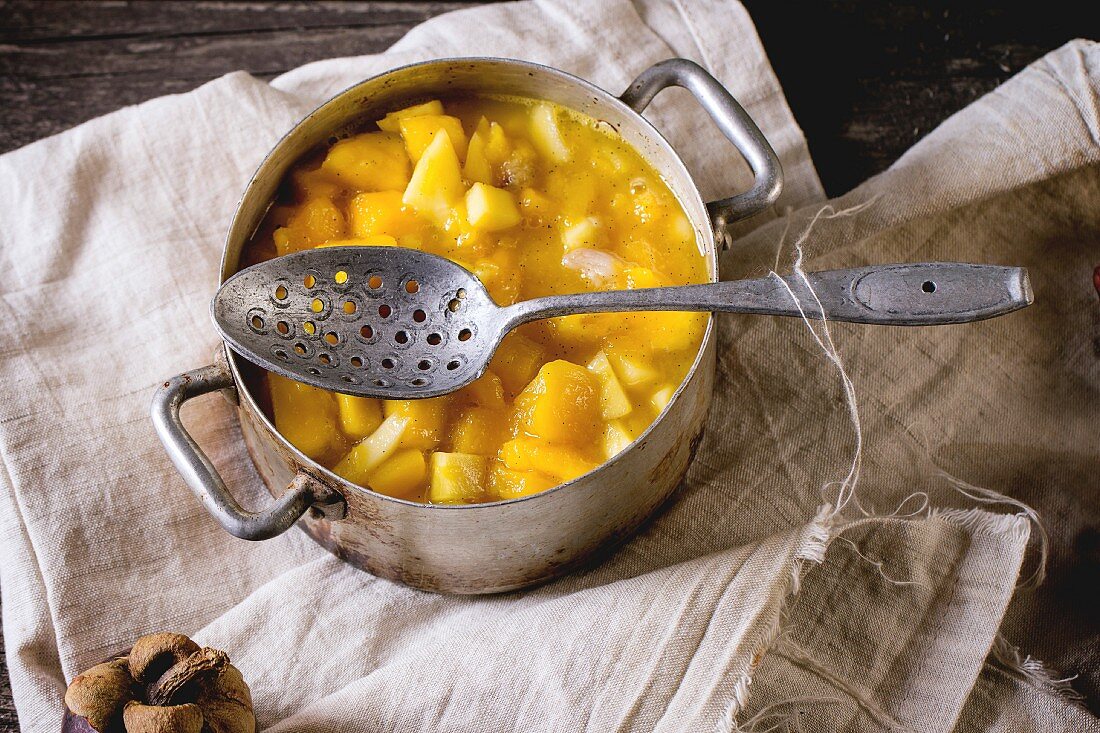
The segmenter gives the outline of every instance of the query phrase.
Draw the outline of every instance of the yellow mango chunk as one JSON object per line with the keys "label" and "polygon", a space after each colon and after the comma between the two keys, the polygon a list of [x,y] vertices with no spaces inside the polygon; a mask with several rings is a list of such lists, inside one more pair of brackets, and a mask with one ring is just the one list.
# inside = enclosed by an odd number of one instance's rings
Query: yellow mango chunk
{"label": "yellow mango chunk", "polygon": [[479,500],[483,494],[487,471],[487,460],[485,456],[457,453],[436,452],[431,455],[429,484],[427,498],[431,503],[442,504],[472,503]]}
{"label": "yellow mango chunk", "polygon": [[353,236],[364,237],[375,235],[388,235],[394,237],[412,233],[418,230],[421,226],[414,212],[403,204],[401,191],[380,191],[361,193],[352,198],[348,206],[350,231]]}
{"label": "yellow mango chunk", "polygon": [[438,131],[442,130],[446,132],[459,158],[466,158],[468,141],[459,118],[446,115],[418,115],[402,118],[399,122],[401,134],[409,157],[414,163],[418,161]]}
{"label": "yellow mango chunk", "polygon": [[639,266],[628,266],[625,271],[625,281],[627,289],[650,288],[656,288],[666,285],[664,279],[651,269]]}
{"label": "yellow mango chunk", "polygon": [[375,399],[337,393],[335,397],[337,405],[340,425],[344,433],[355,440],[359,440],[373,433],[381,423],[383,418],[381,401]]}
{"label": "yellow mango chunk", "polygon": [[531,187],[521,189],[519,196],[519,204],[522,216],[538,223],[544,223],[553,221],[557,213],[555,205],[546,195]]}
{"label": "yellow mango chunk", "polygon": [[475,405],[492,408],[504,408],[504,387],[499,377],[491,370],[486,370],[484,374],[462,390],[460,394]]}
{"label": "yellow mango chunk", "polygon": [[270,373],[268,379],[276,428],[294,447],[316,461],[340,446],[340,441],[336,429],[336,404],[332,393]]}
{"label": "yellow mango chunk", "polygon": [[600,248],[607,245],[607,232],[602,223],[597,217],[589,216],[581,219],[577,222],[566,227],[562,232],[561,238],[564,252],[568,252],[579,248]]}
{"label": "yellow mango chunk", "polygon": [[657,381],[660,375],[650,360],[640,355],[614,350],[607,354],[621,383],[629,387],[637,387],[647,385]]}
{"label": "yellow mango chunk", "polygon": [[552,477],[561,482],[569,481],[594,469],[598,464],[573,448],[557,445],[526,437],[520,437],[504,443],[500,451],[500,456],[507,468],[517,471],[536,471]]}
{"label": "yellow mango chunk", "polygon": [[516,471],[497,465],[492,470],[490,476],[490,491],[497,500],[508,500],[542,492],[557,485],[556,481],[542,474],[532,471]]}
{"label": "yellow mango chunk", "polygon": [[286,226],[275,230],[273,237],[279,256],[311,248],[330,240],[342,237],[347,229],[343,213],[334,204],[330,198],[316,198],[305,201],[289,219]]}
{"label": "yellow mango chunk", "polygon": [[372,472],[368,481],[369,488],[379,493],[398,498],[413,500],[418,498],[417,494],[427,475],[427,464],[423,453],[418,450],[409,449],[398,451],[384,461]]}
{"label": "yellow mango chunk", "polygon": [[423,115],[441,115],[445,112],[442,103],[438,100],[432,100],[427,102],[415,105],[389,113],[377,122],[379,129],[388,132],[396,133],[400,131],[400,121],[406,118]]}
{"label": "yellow mango chunk", "polygon": [[516,398],[515,404],[521,415],[519,426],[523,432],[553,443],[582,444],[590,440],[599,425],[600,417],[599,393],[595,379],[587,369],[564,360],[556,360],[543,365],[534,379]]}
{"label": "yellow mango chunk", "polygon": [[492,166],[486,154],[486,148],[490,131],[490,126],[486,118],[482,116],[475,131],[471,136],[466,153],[463,174],[468,180],[488,184],[493,183],[493,175]]}
{"label": "yellow mango chunk", "polygon": [[485,147],[485,154],[490,163],[497,166],[501,165],[504,161],[508,160],[512,152],[512,146],[501,125],[495,122],[491,122],[489,126],[489,132]]}
{"label": "yellow mango chunk", "polygon": [[505,337],[492,358],[491,368],[499,377],[507,394],[514,395],[522,391],[535,376],[546,357],[544,348],[517,332],[513,332]]}
{"label": "yellow mango chunk", "polygon": [[316,198],[333,199],[339,196],[342,192],[342,187],[338,179],[326,171],[319,168],[295,171],[291,177],[296,196],[304,200]]}
{"label": "yellow mango chunk", "polygon": [[541,155],[557,163],[567,162],[571,157],[571,151],[565,140],[560,126],[558,117],[561,113],[560,109],[552,105],[546,104],[539,104],[532,109],[530,134],[536,148]]}
{"label": "yellow mango chunk", "polygon": [[376,468],[399,448],[404,433],[409,419],[395,415],[386,418],[372,434],[359,442],[332,468],[333,472],[351,482],[363,486],[368,486],[370,477]]}
{"label": "yellow mango chunk", "polygon": [[365,191],[378,191],[404,188],[409,181],[409,160],[400,137],[384,132],[373,132],[362,134],[337,142],[329,151],[320,168],[338,178],[346,186]]}
{"label": "yellow mango chunk", "polygon": [[656,390],[652,395],[649,402],[658,413],[662,412],[667,406],[671,400],[677,388],[676,385],[668,384]]}
{"label": "yellow mango chunk", "polygon": [[445,225],[454,204],[460,201],[465,191],[458,157],[446,132],[440,129],[417,163],[402,198],[403,203],[411,207],[422,215],[434,221],[441,226]]}
{"label": "yellow mango chunk", "polygon": [[600,351],[587,365],[587,369],[595,375],[600,385],[599,395],[601,416],[604,420],[613,420],[629,413],[632,408],[630,400],[615,373],[607,355],[604,351]]}
{"label": "yellow mango chunk", "polygon": [[627,448],[633,441],[637,437],[627,424],[619,420],[612,420],[606,426],[601,442],[604,460],[608,460]]}
{"label": "yellow mango chunk", "polygon": [[485,231],[500,231],[516,226],[522,219],[511,192],[479,182],[472,185],[465,197],[467,219],[471,225]]}
{"label": "yellow mango chunk", "polygon": [[472,407],[462,412],[452,427],[453,447],[458,452],[482,455],[495,455],[503,441],[509,437],[507,414],[505,410],[485,407]]}
{"label": "yellow mango chunk", "polygon": [[425,449],[434,448],[442,439],[449,397],[437,397],[426,399],[399,401],[387,400],[383,402],[383,411],[386,417],[397,416],[407,419],[408,425],[402,440],[402,447]]}

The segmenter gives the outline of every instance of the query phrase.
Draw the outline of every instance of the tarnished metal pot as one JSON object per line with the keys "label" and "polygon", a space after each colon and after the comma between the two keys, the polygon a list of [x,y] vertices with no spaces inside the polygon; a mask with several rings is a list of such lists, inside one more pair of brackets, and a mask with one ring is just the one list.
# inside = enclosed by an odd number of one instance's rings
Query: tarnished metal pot
{"label": "tarnished metal pot", "polygon": [[[168,453],[190,487],[227,531],[244,539],[267,539],[299,522],[305,532],[342,559],[369,572],[427,590],[452,593],[494,593],[533,585],[566,572],[627,537],[666,501],[681,480],[700,437],[712,393],[715,365],[714,324],[710,322],[696,361],[662,416],[631,446],[593,472],[544,493],[496,503],[462,506],[431,506],[388,497],[349,483],[300,453],[281,436],[257,404],[242,375],[242,362],[230,351],[212,365],[174,377],[157,390],[152,418]],[[270,205],[280,181],[295,162],[337,134],[356,129],[399,107],[431,98],[481,94],[519,95],[549,100],[605,121],[649,160],[678,197],[698,235],[713,280],[717,278],[716,236],[729,221],[756,213],[776,200],[782,177],[774,152],[745,112],[718,82],[693,62],[675,58],[649,68],[618,98],[580,79],[551,68],[509,60],[466,58],[434,61],[401,68],[362,82],[329,101],[298,124],[269,154],[246,189],[228,233],[221,269],[222,281],[237,271],[242,250]],[[665,139],[640,114],[657,92],[671,85],[687,87],[749,163],[756,176],[752,190],[706,205],[684,166]],[[216,390],[235,391],[244,438],[257,468],[276,500],[266,509],[255,514],[242,509],[179,420],[179,407],[187,399]]]}

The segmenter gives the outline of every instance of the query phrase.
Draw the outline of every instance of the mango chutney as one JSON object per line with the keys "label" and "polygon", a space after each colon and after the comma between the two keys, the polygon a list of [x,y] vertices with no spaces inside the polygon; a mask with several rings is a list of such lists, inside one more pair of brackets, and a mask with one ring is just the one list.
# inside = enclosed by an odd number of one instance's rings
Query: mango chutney
{"label": "mango chutney", "polygon": [[[533,99],[484,97],[441,102],[435,99],[387,114],[373,130],[335,140],[290,171],[272,208],[245,251],[243,266],[316,246],[403,246],[443,255],[477,274],[499,305],[552,294],[707,282],[707,262],[686,214],[659,174],[606,124],[559,106]],[[281,434],[299,450],[347,480],[397,498],[440,504],[467,504],[511,499],[540,492],[586,473],[623,450],[657,418],[687,374],[700,347],[708,316],[700,313],[648,312],[567,316],[525,325],[505,338],[486,373],[470,385],[445,397],[408,401],[385,401],[327,392],[271,374],[264,374],[265,410]],[[305,322],[301,327],[309,337],[326,338],[321,325]]]}

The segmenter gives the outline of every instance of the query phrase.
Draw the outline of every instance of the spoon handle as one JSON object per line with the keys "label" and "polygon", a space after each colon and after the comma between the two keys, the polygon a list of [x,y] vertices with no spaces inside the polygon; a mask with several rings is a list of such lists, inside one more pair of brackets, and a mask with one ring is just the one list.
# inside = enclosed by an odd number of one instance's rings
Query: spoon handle
{"label": "spoon handle", "polygon": [[798,275],[659,288],[590,292],[546,297],[520,302],[504,309],[509,328],[534,320],[578,313],[657,310],[712,311],[800,317],[882,325],[938,325],[979,321],[1026,307],[1034,301],[1026,268],[958,263],[920,263],[883,265],[808,273],[804,279]]}

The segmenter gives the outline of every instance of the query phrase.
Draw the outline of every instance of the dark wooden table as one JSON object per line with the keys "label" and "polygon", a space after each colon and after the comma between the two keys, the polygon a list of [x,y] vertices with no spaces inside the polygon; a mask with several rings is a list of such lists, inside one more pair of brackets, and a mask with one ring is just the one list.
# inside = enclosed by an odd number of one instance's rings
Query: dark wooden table
{"label": "dark wooden table", "polygon": [[[820,0],[799,3],[746,0],[794,114],[808,137],[810,149],[828,194],[837,196],[882,169],[949,115],[990,90],[1040,56],[1077,36],[1097,35],[1099,28],[1088,20],[1087,3],[1045,3],[1014,8],[962,2],[881,2],[877,0]],[[413,26],[431,16],[479,2],[364,2],[332,3],[282,2],[263,7],[254,2],[37,2],[0,0],[0,152],[8,151],[121,107],[165,94],[186,91],[227,72],[242,69],[266,79],[313,60],[383,51]],[[0,658],[0,732],[18,729],[4,663]],[[1085,689],[1095,710],[1096,689]]]}

